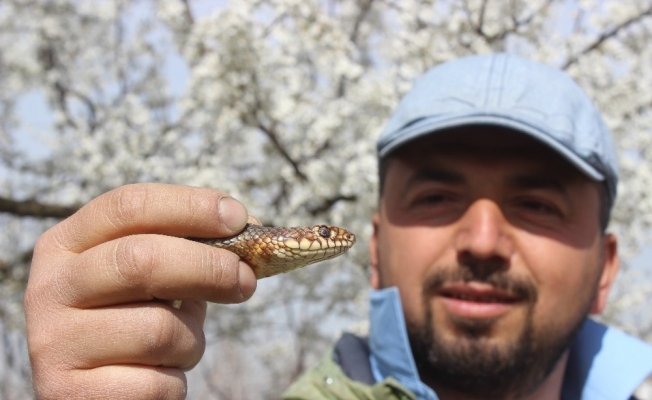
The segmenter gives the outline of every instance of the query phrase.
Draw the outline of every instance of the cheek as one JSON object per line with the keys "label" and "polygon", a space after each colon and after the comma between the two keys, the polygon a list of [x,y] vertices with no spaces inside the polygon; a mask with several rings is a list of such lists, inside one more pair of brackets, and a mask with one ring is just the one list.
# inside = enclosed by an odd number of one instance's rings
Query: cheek
{"label": "cheek", "polygon": [[529,244],[527,253],[522,253],[526,258],[524,264],[528,266],[533,277],[538,287],[538,299],[534,312],[534,321],[550,326],[566,326],[586,312],[592,301],[598,276],[598,252],[594,246],[587,248],[578,248],[562,244],[551,239],[540,238],[537,245]]}
{"label": "cheek", "polygon": [[436,265],[442,264],[443,257],[446,253],[447,243],[437,232],[433,232],[432,228],[423,226],[399,226],[386,224],[379,232],[379,264],[382,287],[396,286],[399,290],[406,319],[411,322],[420,322],[423,318],[423,306],[422,285],[430,270]]}

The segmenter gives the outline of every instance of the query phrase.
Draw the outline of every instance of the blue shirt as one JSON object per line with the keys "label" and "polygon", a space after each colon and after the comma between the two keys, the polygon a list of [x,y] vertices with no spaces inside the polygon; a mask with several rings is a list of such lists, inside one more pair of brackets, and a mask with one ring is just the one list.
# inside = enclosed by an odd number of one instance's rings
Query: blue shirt
{"label": "blue shirt", "polygon": [[[652,346],[638,339],[616,330],[587,319],[571,346],[568,362],[562,387],[562,399],[601,400],[627,400],[638,386],[652,371]],[[398,289],[394,287],[370,292],[370,331],[369,340],[371,369],[376,381],[381,381],[391,375],[409,389],[421,400],[439,400],[435,392],[421,381],[410,348]]]}

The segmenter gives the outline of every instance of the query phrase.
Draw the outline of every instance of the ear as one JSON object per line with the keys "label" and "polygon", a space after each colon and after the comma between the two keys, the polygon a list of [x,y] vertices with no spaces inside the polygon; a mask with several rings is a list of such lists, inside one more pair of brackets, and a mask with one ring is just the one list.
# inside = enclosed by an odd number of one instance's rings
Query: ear
{"label": "ear", "polygon": [[380,281],[378,265],[378,243],[379,225],[379,221],[380,217],[377,211],[372,218],[373,229],[373,233],[370,239],[369,244],[369,253],[370,257],[371,269],[370,284],[372,288],[377,290],[380,289]]}
{"label": "ear", "polygon": [[592,306],[590,310],[591,314],[600,314],[605,308],[609,292],[615,280],[615,278],[619,269],[619,263],[617,247],[617,239],[615,235],[611,234],[606,234],[603,239],[602,260],[602,272],[596,294],[594,298]]}

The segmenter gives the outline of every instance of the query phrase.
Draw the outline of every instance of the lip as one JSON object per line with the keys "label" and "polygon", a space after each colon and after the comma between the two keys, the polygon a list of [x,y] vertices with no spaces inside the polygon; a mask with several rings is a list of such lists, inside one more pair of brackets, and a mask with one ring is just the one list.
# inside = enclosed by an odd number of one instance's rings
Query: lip
{"label": "lip", "polygon": [[450,314],[458,317],[472,319],[494,319],[504,315],[517,306],[522,299],[511,293],[496,288],[488,284],[476,282],[469,282],[465,283],[453,284],[444,286],[438,293],[438,297],[442,301],[445,308]]}

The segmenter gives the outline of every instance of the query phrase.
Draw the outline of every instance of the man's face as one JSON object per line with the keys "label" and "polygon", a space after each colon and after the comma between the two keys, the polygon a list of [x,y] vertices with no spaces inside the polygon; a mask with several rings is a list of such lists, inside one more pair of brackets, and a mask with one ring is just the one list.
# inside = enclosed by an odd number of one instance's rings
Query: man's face
{"label": "man's face", "polygon": [[549,149],[524,135],[506,131],[490,135],[457,131],[418,140],[398,150],[388,163],[379,211],[374,218],[374,234],[371,241],[372,285],[377,288],[395,286],[399,288],[413,351],[423,379],[438,390],[438,386],[471,393],[500,396],[531,391],[557,367],[570,341],[588,313],[601,311],[617,267],[615,237],[602,234],[599,224],[599,185],[585,177]]}

